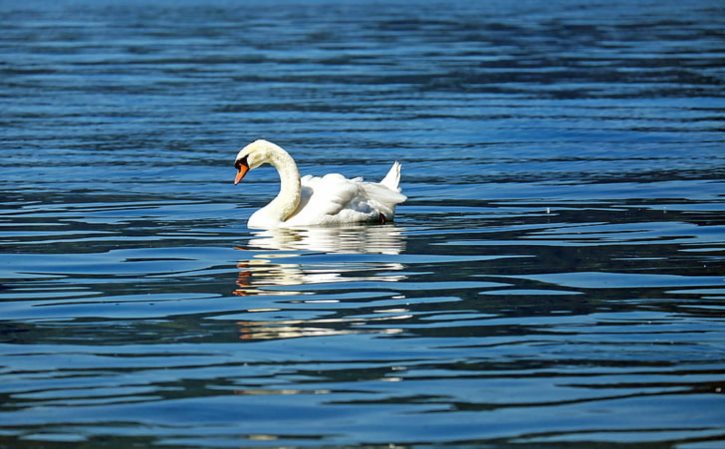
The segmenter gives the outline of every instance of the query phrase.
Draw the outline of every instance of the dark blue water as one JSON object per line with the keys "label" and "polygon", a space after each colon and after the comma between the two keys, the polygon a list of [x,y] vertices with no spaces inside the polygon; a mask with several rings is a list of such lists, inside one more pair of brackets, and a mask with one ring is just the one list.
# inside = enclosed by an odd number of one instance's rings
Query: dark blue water
{"label": "dark blue water", "polygon": [[[29,1],[0,3],[0,447],[366,447],[395,448],[460,446],[510,448],[592,447],[712,449],[725,445],[725,9],[721,1],[511,2],[334,2],[277,0],[272,2]],[[337,172],[379,180],[394,160],[403,161],[403,189],[409,198],[392,225],[259,232],[247,230],[246,219],[276,193],[278,180],[273,169],[257,169],[235,188],[233,160],[239,147],[258,137],[272,140],[291,151],[304,175]]]}

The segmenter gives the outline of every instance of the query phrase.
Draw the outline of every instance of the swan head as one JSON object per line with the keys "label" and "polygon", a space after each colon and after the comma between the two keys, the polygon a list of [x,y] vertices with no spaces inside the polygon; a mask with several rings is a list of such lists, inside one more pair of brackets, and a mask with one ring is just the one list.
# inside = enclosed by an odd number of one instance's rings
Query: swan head
{"label": "swan head", "polygon": [[235,160],[234,165],[237,170],[237,173],[234,182],[235,185],[242,181],[248,171],[256,168],[270,161],[271,154],[282,149],[271,142],[261,139],[259,139],[247,145],[240,150]]}

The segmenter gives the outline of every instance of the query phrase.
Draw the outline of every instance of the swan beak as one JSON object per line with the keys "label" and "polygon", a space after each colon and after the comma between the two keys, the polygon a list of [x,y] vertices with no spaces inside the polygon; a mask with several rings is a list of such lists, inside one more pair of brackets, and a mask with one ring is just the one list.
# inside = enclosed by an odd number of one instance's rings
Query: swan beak
{"label": "swan beak", "polygon": [[240,182],[241,182],[244,177],[249,170],[249,166],[245,164],[240,164],[238,168],[238,172],[237,173],[234,181],[234,185],[236,185]]}

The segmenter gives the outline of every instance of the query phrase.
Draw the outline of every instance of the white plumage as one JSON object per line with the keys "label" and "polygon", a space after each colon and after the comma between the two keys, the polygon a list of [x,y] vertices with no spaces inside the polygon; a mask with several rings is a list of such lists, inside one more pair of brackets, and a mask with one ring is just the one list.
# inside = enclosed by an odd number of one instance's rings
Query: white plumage
{"label": "white plumage", "polygon": [[396,161],[381,182],[366,182],[361,178],[348,179],[340,174],[334,173],[319,177],[307,175],[301,178],[295,162],[289,154],[279,146],[264,140],[257,140],[240,150],[235,161],[238,171],[235,184],[241,181],[248,171],[266,163],[273,165],[279,173],[281,184],[280,193],[269,204],[252,214],[248,222],[248,227],[265,229],[319,225],[336,225],[350,223],[371,222],[384,223],[393,219],[396,205],[407,200],[399,188],[401,164]]}

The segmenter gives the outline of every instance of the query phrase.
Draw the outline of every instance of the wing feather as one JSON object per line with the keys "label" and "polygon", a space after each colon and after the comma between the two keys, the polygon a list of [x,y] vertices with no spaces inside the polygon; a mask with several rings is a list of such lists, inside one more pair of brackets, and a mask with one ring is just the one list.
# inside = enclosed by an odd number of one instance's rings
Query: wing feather
{"label": "wing feather", "polygon": [[349,179],[340,174],[332,173],[322,177],[306,176],[301,179],[302,189],[302,196],[300,207],[295,215],[288,220],[288,225],[327,224],[346,222],[375,221],[379,219],[379,214],[384,214],[388,219],[392,219],[396,205],[405,201],[406,197],[397,191],[381,183],[375,183],[365,182],[360,178]]}

